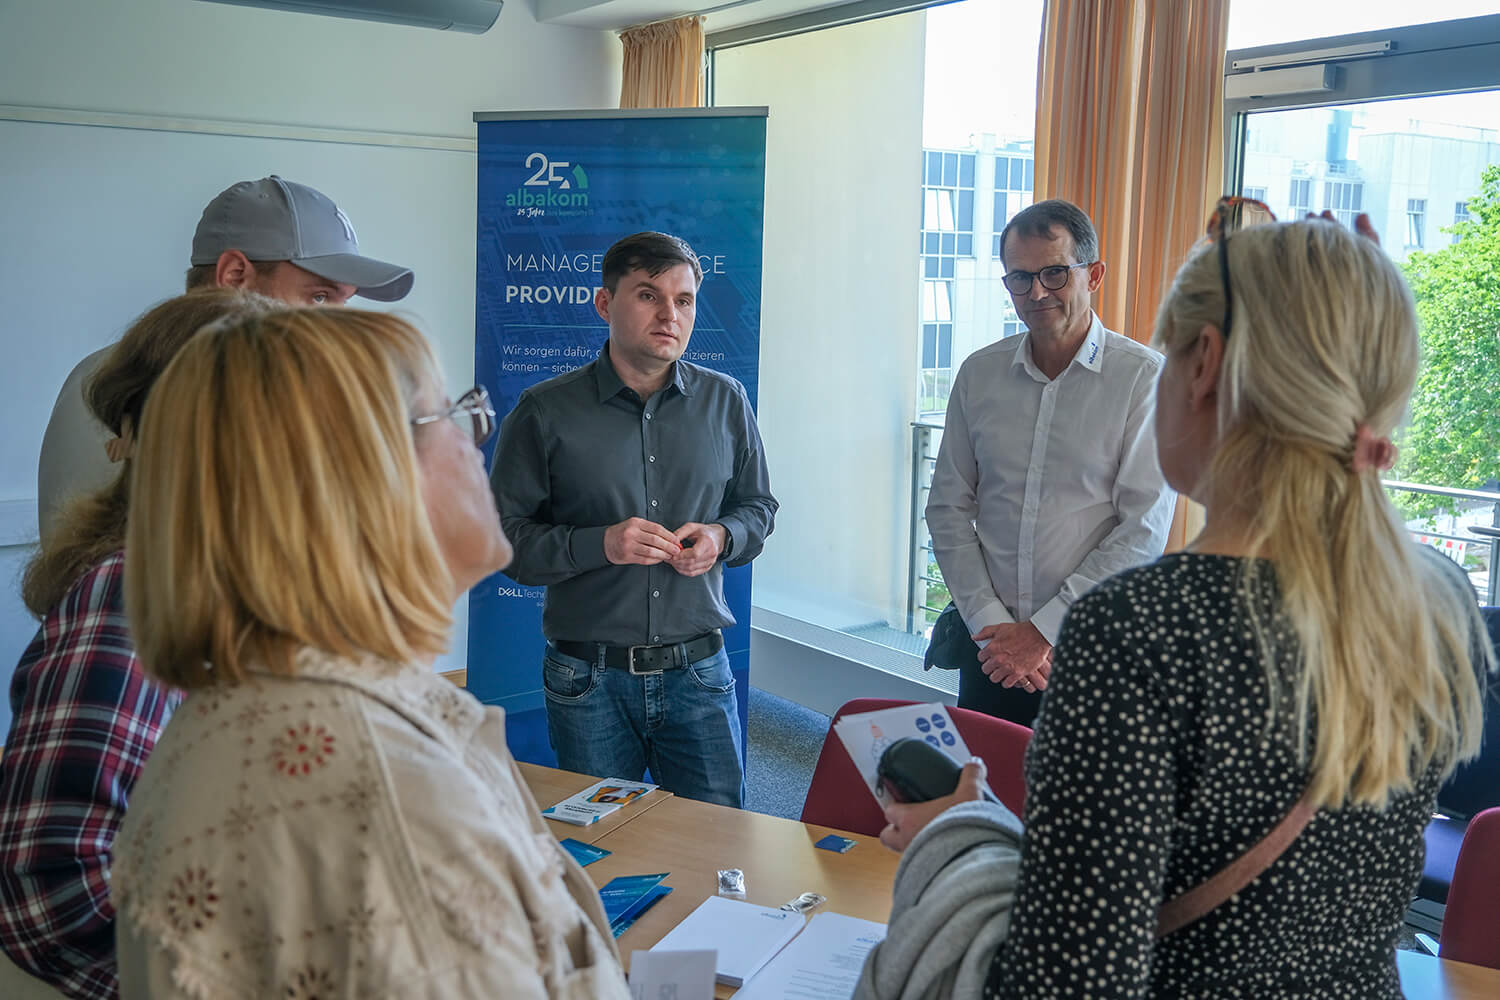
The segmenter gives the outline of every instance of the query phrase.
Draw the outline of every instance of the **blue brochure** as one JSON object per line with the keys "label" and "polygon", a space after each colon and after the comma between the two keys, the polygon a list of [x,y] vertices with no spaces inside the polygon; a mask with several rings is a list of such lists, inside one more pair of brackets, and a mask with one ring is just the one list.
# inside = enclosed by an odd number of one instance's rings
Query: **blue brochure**
{"label": "blue brochure", "polygon": [[629,910],[616,921],[611,924],[613,936],[618,938],[635,923],[640,916],[660,899],[674,891],[672,886],[658,885],[650,890]]}
{"label": "blue brochure", "polygon": [[[616,877],[600,888],[600,896],[607,916],[616,937],[644,910],[662,896],[671,891],[670,887],[660,887],[660,882],[670,873]],[[657,892],[658,887],[665,891]]]}

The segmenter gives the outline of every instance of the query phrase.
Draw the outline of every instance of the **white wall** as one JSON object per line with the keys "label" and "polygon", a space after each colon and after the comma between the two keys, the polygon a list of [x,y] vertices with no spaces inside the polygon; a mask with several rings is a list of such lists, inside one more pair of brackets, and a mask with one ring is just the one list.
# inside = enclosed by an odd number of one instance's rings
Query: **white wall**
{"label": "white wall", "polygon": [[[433,340],[452,387],[471,383],[473,349],[475,156],[470,152],[0,122],[0,339],[7,356],[0,377],[0,501],[12,515],[33,500],[40,439],[57,390],[76,359],[111,341],[146,305],[179,291],[196,214],[213,194],[234,181],[275,171],[327,191],[355,222],[364,252],[415,267],[417,288],[399,307],[414,315]],[[537,24],[526,0],[508,2],[495,28],[480,36],[178,0],[0,0],[0,105],[473,139],[472,111],[611,107],[619,97],[619,43],[612,33]],[[19,604],[14,578],[27,553],[7,531],[0,547],[0,682],[7,677],[35,627]],[[463,665],[467,611],[462,606],[452,652],[440,667]],[[0,698],[0,734],[9,720]]]}
{"label": "white wall", "polygon": [[716,105],[769,105],[759,419],[780,511],[775,532],[755,565],[755,605],[836,628],[882,620],[904,624],[910,496],[910,428],[915,406],[925,14],[915,13],[731,49],[715,56],[714,96]]}

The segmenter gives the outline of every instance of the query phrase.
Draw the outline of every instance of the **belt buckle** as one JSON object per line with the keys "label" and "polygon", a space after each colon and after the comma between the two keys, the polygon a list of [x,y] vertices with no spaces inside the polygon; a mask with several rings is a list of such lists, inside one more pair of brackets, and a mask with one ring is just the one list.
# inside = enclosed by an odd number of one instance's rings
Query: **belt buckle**
{"label": "belt buckle", "polygon": [[631,675],[638,676],[647,676],[655,674],[661,674],[665,668],[659,668],[651,670],[636,670],[636,654],[638,650],[646,650],[660,648],[654,645],[644,644],[628,646],[628,670]]}

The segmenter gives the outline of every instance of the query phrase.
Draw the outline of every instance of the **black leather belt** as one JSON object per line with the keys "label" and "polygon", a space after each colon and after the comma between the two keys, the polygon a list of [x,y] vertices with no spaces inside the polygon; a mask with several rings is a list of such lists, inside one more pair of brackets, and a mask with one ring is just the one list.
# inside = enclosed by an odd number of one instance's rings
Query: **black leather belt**
{"label": "black leather belt", "polygon": [[716,630],[679,643],[650,645],[618,646],[596,643],[560,640],[553,641],[552,645],[560,652],[579,659],[595,662],[602,647],[606,667],[629,670],[632,674],[643,674],[681,668],[717,653],[723,646],[722,634]]}

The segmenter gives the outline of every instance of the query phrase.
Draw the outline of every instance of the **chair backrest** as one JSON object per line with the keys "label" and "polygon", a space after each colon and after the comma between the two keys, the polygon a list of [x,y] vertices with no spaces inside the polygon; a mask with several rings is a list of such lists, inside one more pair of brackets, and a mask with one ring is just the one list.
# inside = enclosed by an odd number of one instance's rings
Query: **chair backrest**
{"label": "chair backrest", "polygon": [[[803,822],[875,836],[885,827],[884,815],[831,725],[817,763],[801,816]],[[997,797],[1018,816],[1023,812],[1025,795],[1024,756],[1032,731],[1026,727],[977,712],[950,706],[948,710],[967,747],[986,762],[989,782]],[[845,716],[914,704],[918,702],[882,699],[854,699],[840,707],[832,721],[836,723]]]}
{"label": "chair backrest", "polygon": [[1441,958],[1500,969],[1500,895],[1495,890],[1500,884],[1500,808],[1492,808],[1480,813],[1468,825],[1454,871],[1443,919],[1440,947]]}
{"label": "chair backrest", "polygon": [[[1485,809],[1500,806],[1500,686],[1492,679],[1485,701],[1483,745],[1478,757],[1458,767],[1440,789],[1437,801],[1438,811],[1462,817],[1472,816]],[[1500,657],[1500,607],[1485,607],[1480,610],[1486,621],[1491,641]]]}

